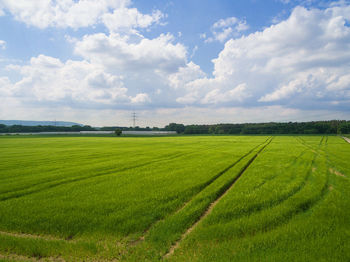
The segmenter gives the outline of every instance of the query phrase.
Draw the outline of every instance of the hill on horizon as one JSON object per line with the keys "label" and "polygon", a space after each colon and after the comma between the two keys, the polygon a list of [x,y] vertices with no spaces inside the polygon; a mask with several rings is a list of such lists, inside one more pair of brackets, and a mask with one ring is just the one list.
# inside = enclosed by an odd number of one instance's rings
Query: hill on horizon
{"label": "hill on horizon", "polygon": [[8,126],[14,125],[31,126],[40,126],[38,125],[46,126],[50,125],[51,126],[64,126],[69,127],[75,125],[83,126],[83,124],[73,122],[65,121],[41,121],[23,120],[0,120],[0,124],[4,124]]}

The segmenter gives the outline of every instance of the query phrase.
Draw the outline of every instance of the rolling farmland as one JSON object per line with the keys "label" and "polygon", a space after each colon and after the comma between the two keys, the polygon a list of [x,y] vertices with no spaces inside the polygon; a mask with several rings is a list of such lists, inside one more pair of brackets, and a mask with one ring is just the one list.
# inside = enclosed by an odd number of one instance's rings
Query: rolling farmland
{"label": "rolling farmland", "polygon": [[0,137],[0,260],[9,261],[238,261],[350,261],[350,144],[340,137],[332,136],[195,136],[171,137],[17,137]]}

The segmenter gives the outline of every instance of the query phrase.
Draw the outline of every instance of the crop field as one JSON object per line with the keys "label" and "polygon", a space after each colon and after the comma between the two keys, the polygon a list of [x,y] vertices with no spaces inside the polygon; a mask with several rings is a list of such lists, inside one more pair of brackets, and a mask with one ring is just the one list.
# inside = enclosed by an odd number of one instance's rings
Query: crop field
{"label": "crop field", "polygon": [[333,136],[221,136],[137,137],[47,137],[3,136],[0,141],[0,261],[350,261],[350,144],[340,137]]}

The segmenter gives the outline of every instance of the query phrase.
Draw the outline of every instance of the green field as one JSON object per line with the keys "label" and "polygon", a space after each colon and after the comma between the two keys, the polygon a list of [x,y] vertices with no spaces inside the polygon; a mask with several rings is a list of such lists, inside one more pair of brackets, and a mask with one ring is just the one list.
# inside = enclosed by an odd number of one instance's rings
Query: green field
{"label": "green field", "polygon": [[193,136],[165,137],[47,137],[5,136],[0,139],[0,261],[7,261],[234,261],[350,261],[350,144],[338,136]]}

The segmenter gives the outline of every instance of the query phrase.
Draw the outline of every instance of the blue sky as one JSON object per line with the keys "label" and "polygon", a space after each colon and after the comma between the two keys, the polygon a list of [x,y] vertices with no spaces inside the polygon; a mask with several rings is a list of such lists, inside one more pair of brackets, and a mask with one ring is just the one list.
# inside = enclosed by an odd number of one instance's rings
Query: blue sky
{"label": "blue sky", "polygon": [[0,0],[0,119],[40,120],[59,120],[74,121],[92,125],[131,125],[131,113],[134,109],[139,116],[138,125],[143,126],[162,126],[170,122],[189,123],[230,123],[276,121],[301,121],[335,119],[350,119],[350,5],[349,1],[276,0],[231,1],[227,0],[209,1],[192,0],[188,1],[127,0],[71,1],[30,0],[22,1]]}

